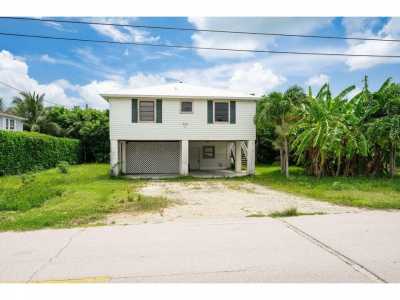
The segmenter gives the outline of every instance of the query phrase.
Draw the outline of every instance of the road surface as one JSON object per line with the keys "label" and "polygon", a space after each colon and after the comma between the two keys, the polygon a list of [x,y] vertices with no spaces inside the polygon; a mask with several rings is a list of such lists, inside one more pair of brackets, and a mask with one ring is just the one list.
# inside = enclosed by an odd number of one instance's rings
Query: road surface
{"label": "road surface", "polygon": [[280,219],[262,218],[201,219],[190,221],[177,221],[166,223],[95,227],[23,232],[0,232],[0,282],[274,282],[400,282],[400,212],[366,211],[366,212],[305,216]]}

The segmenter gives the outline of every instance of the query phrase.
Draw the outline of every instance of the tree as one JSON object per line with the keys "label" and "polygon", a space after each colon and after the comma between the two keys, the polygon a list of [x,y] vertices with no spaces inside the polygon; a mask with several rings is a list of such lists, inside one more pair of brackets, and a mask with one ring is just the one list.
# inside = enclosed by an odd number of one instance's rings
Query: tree
{"label": "tree", "polygon": [[[367,132],[374,147],[375,153],[375,158],[379,158],[380,165],[378,165],[378,170],[383,170],[387,169],[387,173],[393,177],[396,172],[396,154],[400,144],[400,85],[392,82],[391,78],[390,78],[384,82],[377,92],[373,93],[368,92],[369,97],[368,98],[364,96],[363,100],[367,99],[367,105],[363,106],[368,107]],[[377,174],[377,169],[373,171]]]}
{"label": "tree", "polygon": [[53,107],[49,109],[48,116],[49,120],[58,124],[62,129],[63,136],[79,139],[81,141],[82,155],[82,160],[86,162],[106,162],[109,158],[109,118],[108,111],[103,111],[95,109],[84,109],[77,107],[70,109],[62,107]]}
{"label": "tree", "polygon": [[4,112],[5,108],[4,103],[4,101],[2,97],[0,97],[0,112]]}
{"label": "tree", "polygon": [[43,104],[45,94],[41,94],[26,92],[21,92],[18,96],[14,97],[13,102],[13,106],[12,111],[17,115],[26,118],[26,122],[24,124],[28,130],[33,131],[55,135],[61,135],[61,130],[60,126],[56,123],[49,120],[48,115],[48,109],[45,108]]}
{"label": "tree", "polygon": [[346,172],[350,170],[352,160],[356,155],[367,156],[368,148],[366,136],[359,129],[360,119],[355,116],[352,102],[347,100],[346,96],[356,87],[352,86],[345,89],[333,98],[328,84],[324,84],[314,98],[309,92],[308,100],[302,108],[300,113],[301,118],[295,127],[293,132],[296,137],[293,142],[293,147],[299,163],[304,163],[308,172],[318,177],[325,175],[333,175],[338,176],[342,171],[342,162],[344,159]]}
{"label": "tree", "polygon": [[289,139],[290,129],[296,117],[296,107],[297,107],[306,100],[306,96],[301,87],[293,86],[284,93],[277,92],[273,92],[268,95],[263,97],[257,109],[256,120],[257,125],[265,127],[272,125],[275,129],[277,137],[274,143],[279,150],[280,154],[280,161],[281,171],[287,178],[289,175]]}

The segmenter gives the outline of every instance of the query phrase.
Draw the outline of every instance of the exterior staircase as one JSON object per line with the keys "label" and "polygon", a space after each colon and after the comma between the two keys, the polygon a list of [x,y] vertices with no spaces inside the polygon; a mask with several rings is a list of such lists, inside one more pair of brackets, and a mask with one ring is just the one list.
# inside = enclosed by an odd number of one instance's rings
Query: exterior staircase
{"label": "exterior staircase", "polygon": [[[241,156],[242,170],[246,170],[247,168],[247,146],[245,142],[241,142]],[[236,144],[232,143],[229,150],[231,160],[232,158],[232,160],[233,165],[235,162],[235,145]]]}

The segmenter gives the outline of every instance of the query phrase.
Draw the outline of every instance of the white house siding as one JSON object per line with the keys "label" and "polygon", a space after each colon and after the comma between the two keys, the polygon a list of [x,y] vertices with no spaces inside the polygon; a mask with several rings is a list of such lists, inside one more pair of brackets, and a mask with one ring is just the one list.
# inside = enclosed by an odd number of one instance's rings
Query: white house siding
{"label": "white house siding", "polygon": [[[229,164],[228,147],[227,147],[230,142],[222,141],[190,141],[189,144],[189,163],[194,160],[199,159],[199,170],[214,170],[227,169],[231,166]],[[215,146],[215,157],[212,159],[207,159],[203,158],[203,146]],[[198,168],[191,166],[190,169],[194,170]],[[198,150],[194,149],[197,148]]]}
{"label": "white house siding", "polygon": [[[193,113],[188,113],[184,114],[180,113],[180,104],[181,100],[164,99],[162,106],[162,123],[131,123],[131,99],[126,99],[110,99],[110,136],[111,140],[208,140],[223,140],[227,141],[240,140],[255,140],[255,128],[254,119],[256,107],[256,102],[251,100],[246,100],[236,101],[236,124],[224,123],[207,124],[207,100],[193,100]],[[189,99],[184,101],[191,101]]]}
{"label": "white house siding", "polygon": [[11,118],[13,117],[0,116],[0,129],[2,129],[6,130],[6,119],[13,119],[15,122],[15,129],[12,131],[23,131],[23,122],[20,121],[22,120]]}

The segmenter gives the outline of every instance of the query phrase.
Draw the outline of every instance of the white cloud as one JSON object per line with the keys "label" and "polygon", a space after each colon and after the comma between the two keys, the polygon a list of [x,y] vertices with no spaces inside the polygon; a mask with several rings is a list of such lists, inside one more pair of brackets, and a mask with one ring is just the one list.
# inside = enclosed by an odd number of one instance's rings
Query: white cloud
{"label": "white cloud", "polygon": [[[280,33],[290,33],[305,34],[310,33],[331,23],[332,18],[269,18],[253,17],[249,18],[241,17],[191,17],[187,20],[193,24],[195,28],[204,29],[214,29],[236,31],[263,32]],[[192,35],[193,45],[199,47],[236,48],[253,50],[258,49],[264,49],[275,44],[277,38],[270,36],[235,34],[221,33],[197,32]],[[253,56],[253,54],[248,52],[238,52],[199,50],[196,52],[204,58],[208,59],[231,58],[244,58]]]}
{"label": "white cloud", "polygon": [[329,82],[329,76],[325,74],[318,74],[320,75],[313,76],[309,78],[306,82],[306,85],[314,87],[320,87],[324,84]]}
{"label": "white cloud", "polygon": [[280,85],[286,81],[285,77],[277,74],[270,69],[265,65],[259,62],[248,62],[246,63],[241,63],[225,64],[203,69],[172,70],[164,73],[165,77],[194,84],[240,91],[246,93],[254,93],[260,95]]}
{"label": "white cloud", "polygon": [[[349,36],[354,36],[358,35],[364,37],[382,38],[391,39],[400,39],[400,18],[391,18],[375,35],[371,28],[377,24],[367,18],[361,18],[357,22],[357,18],[350,20],[344,19],[344,25]],[[396,42],[389,42],[367,41],[356,42],[352,41],[349,45],[347,53],[358,54],[394,55],[399,55],[400,51],[400,43]],[[367,69],[379,64],[400,63],[400,59],[390,58],[355,57],[350,57],[346,59],[346,64],[349,66],[350,70]]]}
{"label": "white cloud", "polygon": [[49,64],[53,64],[57,63],[57,60],[55,58],[51,57],[47,54],[43,54],[42,56],[41,54],[40,60],[44,62],[51,63]]}
{"label": "white cloud", "polygon": [[[95,31],[105,36],[110,37],[113,41],[124,42],[135,42],[142,43],[146,42],[149,43],[153,42],[158,41],[160,37],[151,35],[148,31],[146,31],[130,27],[125,27],[110,25],[90,25]],[[95,21],[100,23],[110,23],[122,25],[126,25],[130,23],[133,19],[119,18],[96,18]]]}
{"label": "white cloud", "polygon": [[[196,68],[180,70],[171,70],[157,74],[143,73],[139,72],[127,78],[123,76],[112,74],[105,80],[95,80],[83,85],[75,85],[64,79],[55,80],[47,84],[42,84],[30,77],[27,63],[11,54],[11,53],[3,49],[0,53],[0,80],[23,90],[45,93],[45,99],[54,103],[67,106],[82,105],[86,103],[91,107],[103,109],[108,108],[108,103],[99,96],[100,93],[111,92],[167,83],[173,80],[182,80],[187,83],[241,91],[247,93],[255,93],[260,95],[280,85],[286,81],[285,77],[276,73],[263,62],[253,62],[224,64],[202,69]],[[12,99],[18,92],[0,85],[0,95],[4,97],[9,104]],[[47,63],[57,63],[58,60],[47,55],[42,55],[41,60]]]}
{"label": "white cloud", "polygon": [[[41,84],[30,76],[28,73],[28,66],[26,62],[13,55],[9,52],[3,49],[0,53],[0,80],[10,85],[22,90],[33,91],[40,93],[45,93],[47,100],[61,105],[72,106],[81,104],[81,100],[75,97],[71,97],[66,94],[67,85],[65,81],[54,81],[47,84]],[[6,86],[0,85],[0,95],[4,98],[7,105],[9,105],[13,97],[17,95],[18,91],[12,89]]]}

